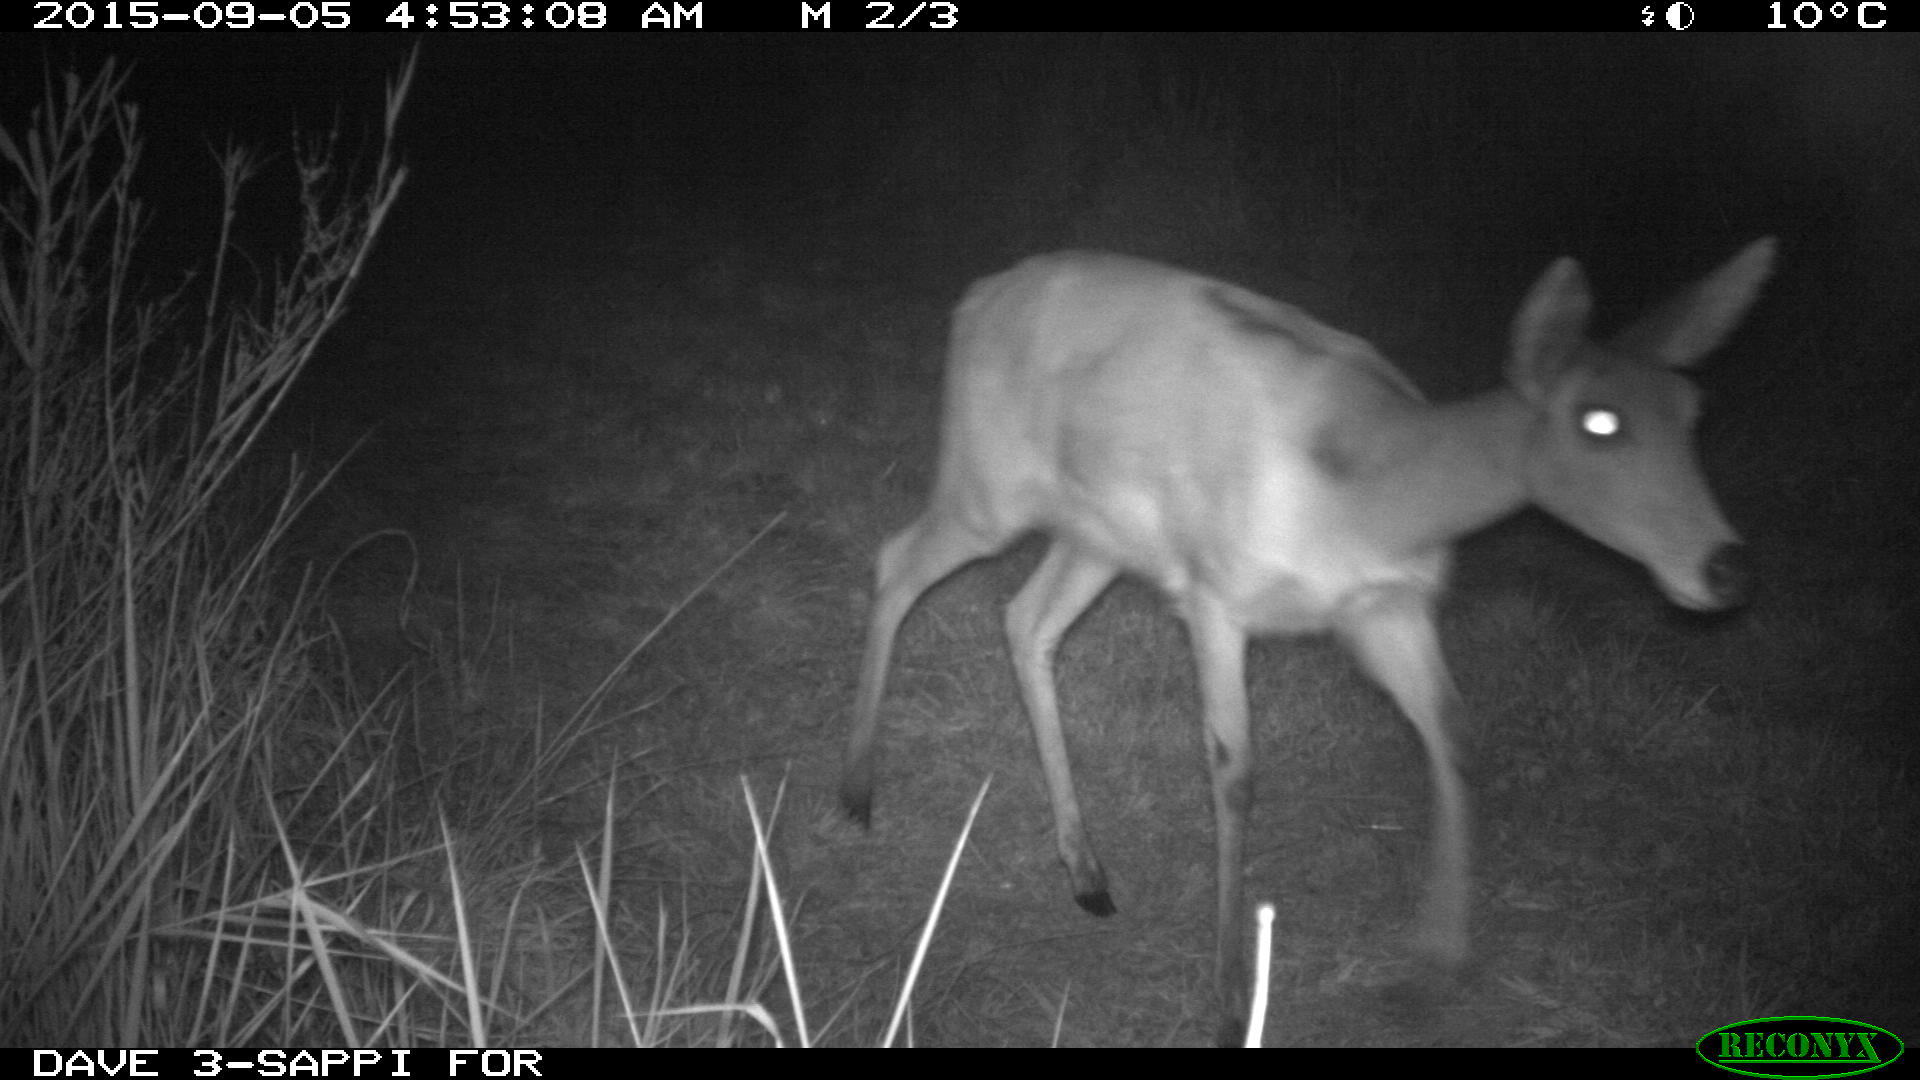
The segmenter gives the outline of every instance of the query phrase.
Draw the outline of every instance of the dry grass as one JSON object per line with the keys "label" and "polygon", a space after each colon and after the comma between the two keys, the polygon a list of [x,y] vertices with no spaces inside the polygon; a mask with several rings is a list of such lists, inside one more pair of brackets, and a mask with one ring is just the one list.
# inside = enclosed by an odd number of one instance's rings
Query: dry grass
{"label": "dry grass", "polygon": [[[602,725],[607,687],[752,544],[742,545],[655,623],[562,720],[548,724],[536,705],[519,741],[461,741],[459,730],[508,705],[512,652],[462,600],[452,606],[449,632],[412,587],[401,590],[399,622],[415,656],[400,666],[344,637],[309,577],[287,574],[286,539],[324,481],[246,470],[260,434],[336,319],[406,178],[391,147],[412,68],[392,84],[380,157],[360,192],[339,192],[329,143],[302,149],[299,252],[258,312],[229,297],[226,235],[202,291],[148,302],[133,285],[142,205],[131,195],[141,149],[135,113],[119,101],[124,79],[111,66],[89,82],[68,76],[20,137],[0,132],[0,151],[20,185],[6,206],[0,302],[9,411],[0,430],[10,511],[0,601],[5,643],[0,835],[7,857],[0,976],[0,1040],[10,1045],[181,1046],[494,1046],[558,1041],[644,1045],[811,1041],[766,838],[775,820],[750,813],[758,852],[730,958],[657,906],[638,974],[627,946],[635,928],[616,891],[620,758],[585,782],[569,770]],[[596,844],[531,853],[515,843],[542,839],[509,826],[531,808],[591,791],[604,807]],[[237,150],[222,158],[229,220],[256,161]],[[328,582],[371,547],[411,548],[372,533],[338,557]],[[777,1017],[758,1001],[780,980],[790,1007]]]}

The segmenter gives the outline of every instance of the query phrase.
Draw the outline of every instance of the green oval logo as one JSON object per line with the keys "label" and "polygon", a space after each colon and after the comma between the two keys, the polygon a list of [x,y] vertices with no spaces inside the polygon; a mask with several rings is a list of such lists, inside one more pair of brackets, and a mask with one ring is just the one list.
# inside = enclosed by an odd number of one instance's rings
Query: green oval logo
{"label": "green oval logo", "polygon": [[1800,1080],[1854,1076],[1891,1064],[1904,1053],[1904,1044],[1896,1035],[1874,1025],[1850,1019],[1814,1016],[1787,1016],[1751,1019],[1730,1024],[1709,1031],[1696,1042],[1696,1051],[1708,1064],[1746,1076]]}

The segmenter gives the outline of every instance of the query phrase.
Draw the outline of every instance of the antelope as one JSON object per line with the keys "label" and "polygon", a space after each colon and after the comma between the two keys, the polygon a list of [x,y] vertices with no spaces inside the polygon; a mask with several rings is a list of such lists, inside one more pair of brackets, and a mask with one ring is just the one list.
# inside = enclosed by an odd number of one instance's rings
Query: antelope
{"label": "antelope", "polygon": [[1579,263],[1563,256],[1543,271],[1514,316],[1503,386],[1460,401],[1434,405],[1367,341],[1323,324],[1298,308],[1206,276],[1123,255],[1072,251],[1034,257],[971,286],[952,316],[938,471],[925,512],[882,546],[840,795],[847,813],[863,827],[871,822],[874,735],[896,633],[922,593],[950,574],[1037,529],[1052,538],[1043,560],[1005,610],[1005,636],[1051,799],[1058,849],[1079,907],[1099,917],[1114,913],[1107,876],[1087,836],[1063,738],[1051,664],[1061,637],[1120,573],[1156,584],[1185,623],[1196,662],[1216,821],[1218,892],[1215,977],[1229,1041],[1244,1021],[1249,988],[1241,941],[1242,855],[1252,788],[1245,654],[1250,635],[1333,632],[1412,723],[1427,752],[1433,803],[1428,881],[1410,936],[1414,955],[1444,974],[1468,959],[1470,817],[1454,739],[1463,707],[1442,655],[1434,614],[1456,540],[1531,504],[1644,565],[1672,604],[1704,613],[1740,605],[1751,582],[1741,541],[1712,498],[1690,443],[1700,397],[1682,371],[1716,348],[1743,317],[1771,269],[1776,241],[1760,239],[1601,346],[1587,339],[1592,293]]}

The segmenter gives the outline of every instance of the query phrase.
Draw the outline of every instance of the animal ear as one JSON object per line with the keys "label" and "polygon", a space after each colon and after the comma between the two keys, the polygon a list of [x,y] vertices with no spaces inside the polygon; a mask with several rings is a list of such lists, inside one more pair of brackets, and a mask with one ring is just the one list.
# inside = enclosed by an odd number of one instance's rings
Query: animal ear
{"label": "animal ear", "polygon": [[1772,269],[1777,243],[1773,236],[1756,240],[1702,280],[1683,289],[1615,336],[1609,344],[1612,349],[1670,367],[1688,369],[1719,346],[1744,316]]}
{"label": "animal ear", "polygon": [[1570,365],[1584,337],[1592,309],[1592,294],[1584,273],[1576,260],[1564,256],[1550,265],[1532,287],[1515,317],[1511,333],[1511,347],[1506,378],[1528,401],[1542,402],[1553,380]]}

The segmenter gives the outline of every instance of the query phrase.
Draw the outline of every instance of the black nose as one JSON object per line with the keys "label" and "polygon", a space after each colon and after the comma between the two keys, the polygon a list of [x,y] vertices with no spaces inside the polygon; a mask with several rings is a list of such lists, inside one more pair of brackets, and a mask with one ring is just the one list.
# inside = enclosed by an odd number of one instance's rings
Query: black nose
{"label": "black nose", "polygon": [[1704,579],[1711,593],[1716,607],[1723,609],[1739,606],[1747,601],[1752,591],[1753,574],[1745,545],[1740,543],[1722,544],[1709,558],[1704,569]]}

